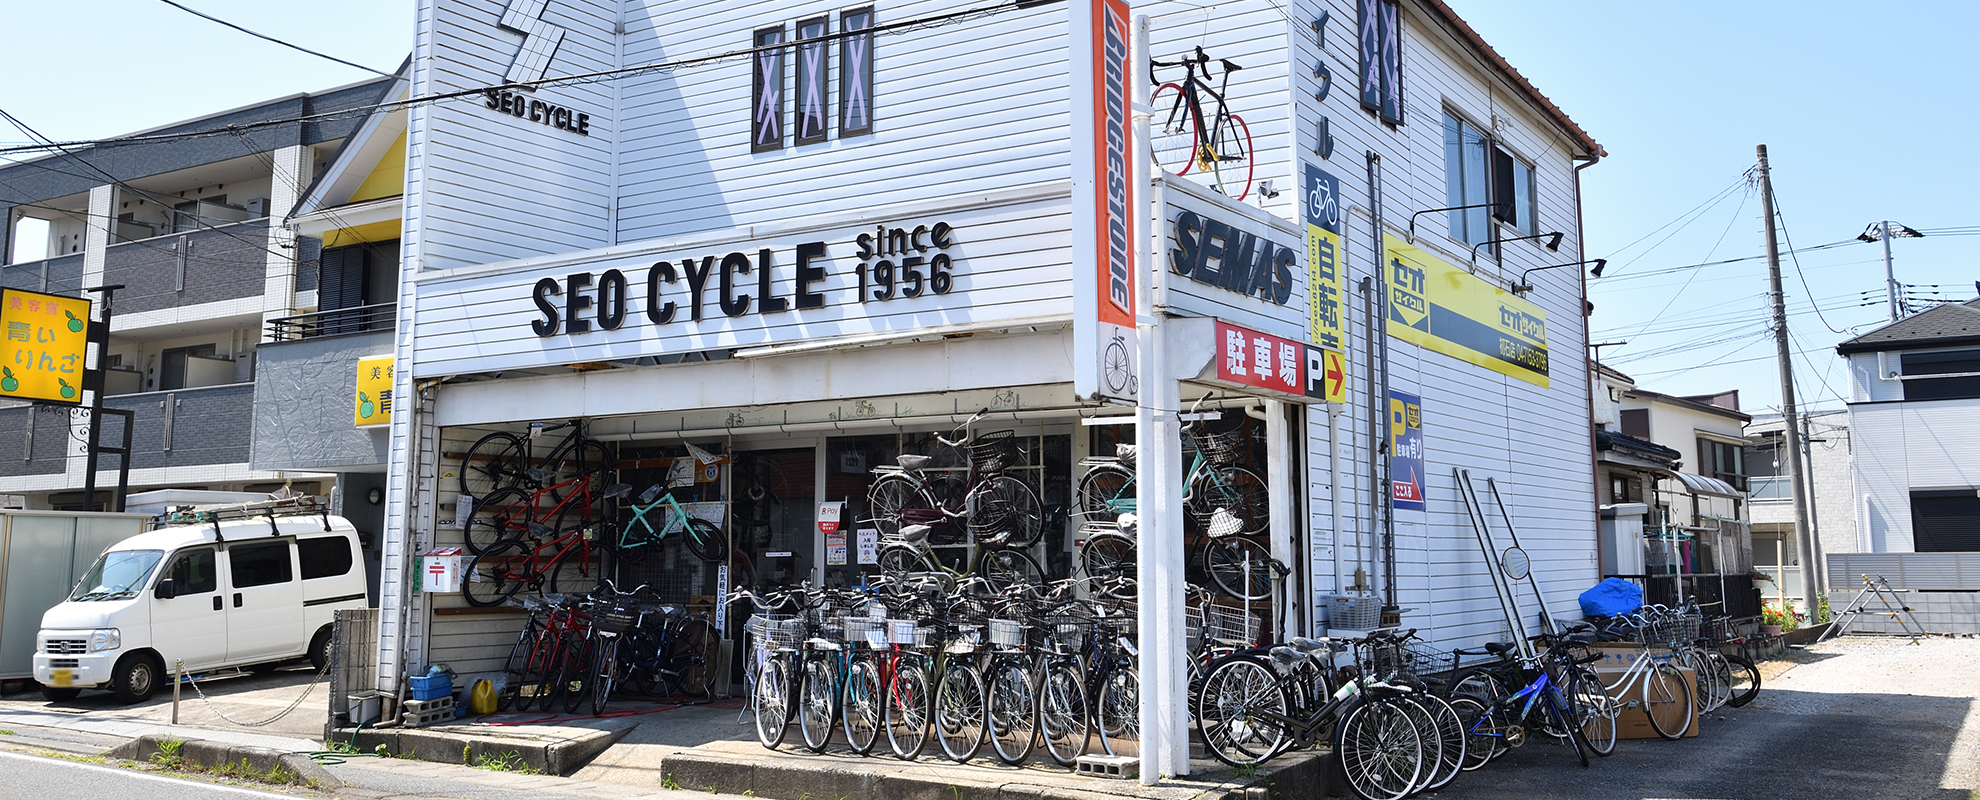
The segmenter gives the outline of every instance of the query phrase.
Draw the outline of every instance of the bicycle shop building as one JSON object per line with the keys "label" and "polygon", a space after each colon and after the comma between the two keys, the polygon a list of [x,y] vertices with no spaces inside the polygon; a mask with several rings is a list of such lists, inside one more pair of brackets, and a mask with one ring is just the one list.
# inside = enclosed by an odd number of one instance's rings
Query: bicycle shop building
{"label": "bicycle shop building", "polygon": [[[1021,551],[1046,579],[1075,573],[1081,541],[1114,521],[1077,513],[1080,478],[1136,437],[1136,400],[1156,405],[1142,441],[1196,436],[1265,485],[1257,545],[1290,570],[1253,569],[1273,586],[1224,586],[1223,607],[1252,608],[1260,627],[1304,634],[1373,622],[1366,609],[1385,604],[1446,649],[1504,636],[1499,592],[1536,591],[1555,616],[1575,616],[1574,595],[1598,578],[1581,270],[1541,270],[1580,258],[1576,161],[1591,162],[1601,150],[1439,0],[1186,4],[1010,3],[969,8],[929,2],[717,4],[686,14],[659,2],[422,0],[409,95],[419,101],[370,136],[406,135],[401,278],[394,357],[379,689],[441,662],[464,674],[499,669],[524,615],[422,588],[421,572],[462,546],[481,439],[506,432],[548,469],[568,451],[594,454],[631,493],[598,504],[617,513],[584,536],[588,571],[706,610],[736,589],[798,582],[854,585],[876,572],[881,541],[866,499],[877,472],[905,453],[934,456],[927,473],[969,482],[968,462],[935,437],[1010,431],[1017,447],[1007,470],[1034,494],[1041,535]],[[1242,122],[1242,157],[1189,169],[1189,141],[1156,181],[1132,182],[1130,13],[1150,15],[1149,52],[1164,62],[1200,47],[1212,57],[1207,84],[1188,87],[1213,124],[1219,95]],[[1455,470],[1491,478],[1532,564],[1532,581],[1509,587],[1491,578]],[[616,549],[633,515],[657,526],[674,511],[650,486],[723,531],[728,551],[712,562],[663,537]],[[935,557],[955,569],[975,568],[987,548],[960,525],[934,536]],[[1185,515],[1186,478],[1216,466],[1171,462],[1168,514]],[[1185,68],[1157,67],[1172,105]],[[1207,547],[1203,526],[1174,524],[1192,550]],[[1190,583],[1216,583],[1194,559],[1178,562]],[[603,448],[568,447],[569,420]],[[739,617],[714,614],[732,637]]]}

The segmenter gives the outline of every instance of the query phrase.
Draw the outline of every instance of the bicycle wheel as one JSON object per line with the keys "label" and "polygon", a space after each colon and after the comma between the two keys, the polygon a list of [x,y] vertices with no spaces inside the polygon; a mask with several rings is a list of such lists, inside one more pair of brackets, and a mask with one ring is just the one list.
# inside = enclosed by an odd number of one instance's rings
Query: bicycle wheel
{"label": "bicycle wheel", "polygon": [[1641,694],[1643,706],[1651,726],[1660,737],[1669,740],[1679,740],[1689,728],[1693,714],[1693,694],[1680,671],[1667,662],[1658,662],[1650,672],[1645,675]]}
{"label": "bicycle wheel", "polygon": [[1466,731],[1468,740],[1461,769],[1465,771],[1475,770],[1485,765],[1503,749],[1505,740],[1495,714],[1491,713],[1490,706],[1471,696],[1455,696],[1448,701]]}
{"label": "bicycle wheel", "polygon": [[528,494],[516,489],[499,489],[477,499],[463,535],[463,543],[471,554],[480,554],[501,541],[522,541],[528,538],[527,533],[530,506]]}
{"label": "bicycle wheel", "polygon": [[850,750],[862,756],[869,754],[877,742],[883,714],[883,688],[880,677],[880,664],[871,656],[856,657],[848,671],[841,701],[841,714],[842,725]]}
{"label": "bicycle wheel", "polygon": [[1136,507],[1136,488],[1134,472],[1119,462],[1095,464],[1081,478],[1076,491],[1075,500],[1078,513],[1110,520],[1115,515],[1134,511]]}
{"label": "bicycle wheel", "polygon": [[1754,663],[1742,655],[1726,654],[1729,671],[1729,696],[1727,704],[1736,708],[1743,707],[1754,699],[1761,687],[1761,675]]}
{"label": "bicycle wheel", "polygon": [[1075,663],[1056,662],[1047,666],[1038,695],[1038,727],[1047,752],[1054,762],[1063,767],[1074,767],[1079,756],[1085,753],[1090,737],[1090,726],[1084,682]]}
{"label": "bicycle wheel", "polygon": [[1095,712],[1098,732],[1104,750],[1108,755],[1125,756],[1138,756],[1140,738],[1139,715],[1139,674],[1132,667],[1115,667],[1098,688]]}
{"label": "bicycle wheel", "polygon": [[571,632],[569,636],[553,693],[562,700],[562,709],[567,713],[573,713],[589,699],[589,695],[597,687],[591,670],[595,665],[597,641],[589,632],[583,633]]}
{"label": "bicycle wheel", "polygon": [[457,487],[459,492],[474,497],[477,501],[499,489],[515,489],[527,469],[526,449],[520,437],[504,432],[495,432],[482,437],[469,448],[457,473]]}
{"label": "bicycle wheel", "polygon": [[497,695],[497,712],[503,712],[512,710],[521,694],[521,688],[526,677],[530,659],[538,645],[539,633],[533,624],[524,627],[505,662],[504,671],[505,681],[502,689]]}
{"label": "bicycle wheel", "polygon": [[755,726],[758,740],[765,747],[773,750],[781,743],[788,729],[791,698],[788,654],[778,653],[770,656],[758,670],[752,694]]}
{"label": "bicycle wheel", "polygon": [[566,594],[586,594],[598,589],[604,578],[600,566],[592,556],[591,549],[585,542],[573,540],[564,545],[547,568],[547,592]]}
{"label": "bicycle wheel", "polygon": [[1463,723],[1447,700],[1427,692],[1420,692],[1408,698],[1423,708],[1427,714],[1437,741],[1437,755],[1434,764],[1426,763],[1425,773],[1416,791],[1436,791],[1450,784],[1461,770],[1467,756],[1468,737]]}
{"label": "bicycle wheel", "polygon": [[1093,585],[1110,587],[1106,594],[1117,599],[1131,599],[1136,591],[1135,581],[1138,566],[1135,540],[1123,535],[1108,533],[1093,536],[1079,546],[1079,560],[1083,573]]}
{"label": "bicycle wheel", "polygon": [[689,517],[685,525],[685,529],[678,535],[683,535],[685,545],[691,553],[704,562],[716,563],[724,560],[728,552],[728,544],[726,536],[722,530],[712,522],[694,517]]}
{"label": "bicycle wheel", "polygon": [[926,517],[936,514],[929,498],[921,491],[917,482],[904,474],[886,474],[876,481],[868,491],[867,508],[871,523],[883,539],[897,536],[905,516],[914,511],[926,512],[915,516]]}
{"label": "bicycle wheel", "polygon": [[1197,728],[1207,750],[1220,761],[1235,766],[1256,765],[1274,756],[1288,745],[1288,731],[1280,719],[1288,717],[1288,700],[1272,668],[1261,659],[1250,656],[1232,656],[1215,663],[1204,678],[1193,709]]}
{"label": "bicycle wheel", "polygon": [[884,718],[890,748],[896,757],[906,760],[915,760],[924,749],[929,732],[929,716],[931,707],[929,677],[926,664],[919,656],[904,657],[889,680],[885,697]]}
{"label": "bicycle wheel", "polygon": [[1035,492],[1021,481],[1004,474],[989,479],[972,492],[966,502],[969,513],[968,527],[980,540],[984,535],[1008,532],[1007,545],[1014,547],[1028,547],[1041,536],[1043,521],[1042,507]]}
{"label": "bicycle wheel", "polygon": [[1223,467],[1203,470],[1191,484],[1185,510],[1198,531],[1206,530],[1219,507],[1237,517],[1241,525],[1239,533],[1252,536],[1262,533],[1269,527],[1269,492],[1265,481],[1254,472],[1240,467]]}
{"label": "bicycle wheel", "polygon": [[462,584],[462,595],[469,605],[477,607],[490,607],[499,605],[525,587],[534,577],[531,563],[533,559],[522,542],[504,541],[470,560]]}
{"label": "bicycle wheel", "polygon": [[1230,113],[1218,121],[1210,143],[1208,158],[1213,166],[1217,190],[1237,201],[1243,202],[1251,187],[1255,163],[1252,157],[1252,143],[1248,127],[1240,116]]}
{"label": "bicycle wheel", "polygon": [[986,550],[979,556],[975,569],[975,574],[983,577],[993,591],[1002,592],[1014,585],[1042,586],[1045,582],[1042,571],[1034,560],[1020,550]]}
{"label": "bicycle wheel", "polygon": [[[1732,692],[1732,678],[1730,665],[1725,656],[1715,651],[1703,650],[1700,654],[1700,662],[1704,668],[1700,675],[1701,693],[1709,694],[1710,702],[1700,707],[1702,713],[1718,710],[1729,702]],[[1704,688],[1707,684],[1705,677],[1708,673],[1710,677],[1708,690]]]}
{"label": "bicycle wheel", "polygon": [[935,733],[945,754],[958,763],[966,762],[980,750],[985,734],[984,726],[986,710],[985,688],[978,670],[966,662],[952,656],[936,687],[934,722]]}
{"label": "bicycle wheel", "polygon": [[1151,96],[1151,108],[1155,109],[1155,116],[1151,121],[1151,151],[1158,166],[1166,172],[1176,175],[1188,174],[1196,164],[1198,129],[1185,94],[1180,86],[1174,83],[1162,83]]}
{"label": "bicycle wheel", "polygon": [[1582,767],[1586,767],[1590,764],[1589,753],[1591,749],[1584,735],[1582,728],[1583,716],[1570,694],[1563,691],[1561,685],[1556,684],[1549,687],[1544,694],[1544,701],[1549,715],[1555,726],[1564,731]]}
{"label": "bicycle wheel", "polygon": [[691,618],[682,622],[680,628],[669,638],[668,648],[662,659],[667,668],[675,672],[677,688],[685,695],[696,698],[709,696],[718,670],[720,638],[712,623],[704,619]]}
{"label": "bicycle wheel", "polygon": [[529,662],[516,706],[517,711],[527,711],[533,708],[548,710],[552,709],[551,696],[565,644],[565,635],[555,631],[546,630],[540,635],[537,648]]}
{"label": "bicycle wheel", "polygon": [[1334,747],[1343,774],[1355,794],[1367,800],[1398,800],[1408,794],[1415,785],[1423,767],[1423,747],[1420,734],[1401,705],[1388,698],[1369,698],[1365,697],[1345,710],[1335,728]]}
{"label": "bicycle wheel", "polygon": [[[620,683],[636,695],[649,698],[659,695],[665,689],[660,678],[653,669],[659,663],[660,643],[659,638],[646,628],[631,630],[622,636],[621,650],[625,664]],[[753,689],[755,684],[752,677],[749,686]]]}
{"label": "bicycle wheel", "polygon": [[1027,759],[1037,739],[1037,698],[1032,674],[1023,662],[1030,660],[1027,655],[1003,658],[991,668],[986,691],[986,708],[987,735],[999,760],[1010,765],[1020,765]]}
{"label": "bicycle wheel", "polygon": [[820,754],[826,749],[838,710],[837,702],[841,693],[840,676],[836,663],[836,654],[824,651],[806,651],[803,661],[803,682],[799,692],[799,725],[806,748]]}
{"label": "bicycle wheel", "polygon": [[594,685],[590,691],[590,711],[593,716],[605,713],[612,693],[616,689],[620,667],[618,655],[621,636],[617,635],[599,636],[601,641],[596,647],[591,674]]}
{"label": "bicycle wheel", "polygon": [[1249,538],[1233,535],[1213,540],[1202,550],[1202,566],[1219,590],[1227,596],[1249,601],[1265,600],[1272,597],[1272,579],[1271,556],[1265,546]]}
{"label": "bicycle wheel", "polygon": [[1590,750],[1597,756],[1605,757],[1613,754],[1618,734],[1616,719],[1620,711],[1618,702],[1609,697],[1597,674],[1583,665],[1571,669],[1567,683],[1570,695],[1582,720],[1580,730]]}

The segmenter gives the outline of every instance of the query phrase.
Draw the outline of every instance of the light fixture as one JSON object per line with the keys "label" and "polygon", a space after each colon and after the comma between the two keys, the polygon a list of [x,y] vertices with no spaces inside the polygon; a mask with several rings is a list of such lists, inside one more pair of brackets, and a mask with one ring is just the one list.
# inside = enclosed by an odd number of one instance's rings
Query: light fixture
{"label": "light fixture", "polygon": [[1522,272],[1518,281],[1510,286],[1510,291],[1517,296],[1523,296],[1535,287],[1526,280],[1528,274],[1535,271],[1566,267],[1573,267],[1588,264],[1595,264],[1590,274],[1595,277],[1599,277],[1607,262],[1607,259],[1592,259],[1583,261],[1532,268]]}
{"label": "light fixture", "polygon": [[1482,208],[1494,208],[1503,204],[1497,203],[1481,203],[1475,204],[1421,210],[1411,215],[1406,236],[1407,240],[1413,244],[1414,240],[1414,228],[1417,217],[1423,214],[1441,212]]}
{"label": "light fixture", "polygon": [[370,504],[375,505],[381,504],[384,496],[383,489],[374,486],[369,489],[367,493],[367,499]]}
{"label": "light fixture", "polygon": [[1545,246],[1550,252],[1557,252],[1564,235],[1561,231],[1551,232],[1518,237],[1488,240],[1473,245],[1470,252],[1470,261],[1475,264],[1477,251],[1482,246],[1506,242],[1547,238]]}

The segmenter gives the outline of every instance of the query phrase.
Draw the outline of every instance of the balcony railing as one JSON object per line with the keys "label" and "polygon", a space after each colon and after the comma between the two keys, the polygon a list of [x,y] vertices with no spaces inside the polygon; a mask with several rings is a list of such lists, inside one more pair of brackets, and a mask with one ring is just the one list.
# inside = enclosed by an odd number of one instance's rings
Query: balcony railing
{"label": "balcony railing", "polygon": [[395,302],[315,312],[274,319],[268,322],[268,338],[272,341],[290,341],[320,337],[391,329],[395,323]]}
{"label": "balcony railing", "polygon": [[0,265],[0,287],[71,296],[78,295],[83,285],[83,254],[70,254],[43,260],[4,265]]}
{"label": "balcony railing", "polygon": [[261,296],[266,289],[270,252],[268,219],[222,225],[212,229],[115,244],[106,249],[103,282],[125,286],[116,295],[116,312],[122,315]]}
{"label": "balcony railing", "polygon": [[1749,499],[1755,501],[1792,499],[1792,484],[1787,476],[1752,476],[1747,479],[1749,483],[1748,494]]}

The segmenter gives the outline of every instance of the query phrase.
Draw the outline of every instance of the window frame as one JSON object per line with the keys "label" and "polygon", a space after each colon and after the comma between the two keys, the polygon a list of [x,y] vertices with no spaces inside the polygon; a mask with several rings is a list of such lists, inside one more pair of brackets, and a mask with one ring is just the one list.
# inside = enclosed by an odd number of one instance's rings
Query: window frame
{"label": "window frame", "polygon": [[[232,544],[228,547],[228,572],[231,588],[235,590],[297,582],[293,542],[287,538]],[[243,550],[253,553],[278,547],[284,557],[280,563],[282,578],[248,583],[242,581],[243,560],[239,557]],[[273,559],[267,563],[272,566]]]}
{"label": "window frame", "polygon": [[[295,541],[300,578],[305,581],[341,577],[349,574],[356,563],[352,538],[341,535],[300,538]],[[327,546],[333,543],[339,546],[334,550],[342,555],[342,568],[336,572],[314,573],[313,565],[330,563],[317,556],[330,554],[331,548]],[[324,553],[312,552],[320,548]]]}
{"label": "window frame", "polygon": [[[216,549],[212,547],[193,547],[174,552],[165,571],[161,575],[161,579],[169,578],[173,580],[173,593],[175,597],[208,594],[220,591],[218,558]],[[211,573],[209,577],[209,585],[203,589],[191,588],[190,584],[181,583],[178,579],[177,568],[184,560],[199,554],[207,555],[211,568]]]}
{"label": "window frame", "polygon": [[[1466,208],[1447,212],[1449,238],[1498,259],[1502,255],[1496,241],[1511,237],[1501,235],[1497,227],[1503,225],[1522,237],[1540,233],[1537,193],[1537,165],[1468,116],[1447,106],[1443,110],[1442,129],[1444,133],[1446,196],[1447,207],[1489,204],[1484,208]],[[1463,151],[1474,142],[1483,149],[1475,172],[1482,189],[1475,190],[1471,185],[1473,173]],[[1524,188],[1519,185],[1522,171],[1525,177]],[[1475,134],[1474,140],[1466,141],[1466,134]]]}

